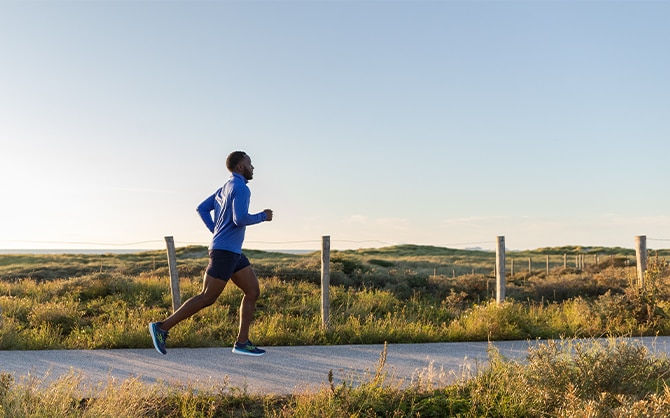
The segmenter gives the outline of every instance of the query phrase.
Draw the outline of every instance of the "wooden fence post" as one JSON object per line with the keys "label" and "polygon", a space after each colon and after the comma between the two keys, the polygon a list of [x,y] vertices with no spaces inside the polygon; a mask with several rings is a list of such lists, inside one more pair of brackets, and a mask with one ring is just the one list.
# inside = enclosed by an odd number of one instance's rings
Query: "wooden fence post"
{"label": "wooden fence post", "polygon": [[321,264],[321,303],[322,325],[327,331],[329,325],[329,284],[330,280],[329,275],[330,251],[330,236],[323,236],[322,239]]}
{"label": "wooden fence post", "polygon": [[177,272],[176,254],[173,236],[166,236],[165,239],[167,247],[167,255],[169,268],[170,278],[170,285],[172,300],[172,304],[173,312],[177,310],[181,306],[180,293],[178,271]]}
{"label": "wooden fence post", "polygon": [[550,268],[549,255],[546,255],[546,273],[548,276],[550,272]]}
{"label": "wooden fence post", "polygon": [[640,288],[644,288],[644,277],[647,267],[647,255],[646,240],[646,236],[643,235],[635,237],[635,245],[636,251],[637,265],[638,281]]}
{"label": "wooden fence post", "polygon": [[496,263],[497,267],[496,272],[496,300],[497,304],[501,304],[505,298],[506,283],[505,272],[505,240],[504,236],[497,236],[496,259]]}

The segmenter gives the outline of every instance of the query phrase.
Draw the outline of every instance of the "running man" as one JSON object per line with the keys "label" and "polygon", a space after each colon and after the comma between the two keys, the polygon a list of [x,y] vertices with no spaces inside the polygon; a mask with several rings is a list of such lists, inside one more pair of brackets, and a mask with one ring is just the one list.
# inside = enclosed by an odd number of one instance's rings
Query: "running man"
{"label": "running man", "polygon": [[246,226],[272,220],[274,211],[267,209],[255,214],[249,214],[250,190],[246,183],[253,178],[254,167],[249,156],[244,151],[234,151],[227,157],[226,166],[232,175],[225,184],[198,206],[197,210],[208,229],[214,234],[209,249],[209,262],[205,274],[202,292],[186,301],[177,311],[161,322],[153,322],[148,325],[155,349],[166,355],[166,341],[169,329],[215,302],[224,289],[229,279],[244,292],[239,311],[239,331],[232,353],[254,356],[262,356],[266,351],[255,346],[249,339],[249,329],[260,292],[258,280],[247,258],[242,252]]}

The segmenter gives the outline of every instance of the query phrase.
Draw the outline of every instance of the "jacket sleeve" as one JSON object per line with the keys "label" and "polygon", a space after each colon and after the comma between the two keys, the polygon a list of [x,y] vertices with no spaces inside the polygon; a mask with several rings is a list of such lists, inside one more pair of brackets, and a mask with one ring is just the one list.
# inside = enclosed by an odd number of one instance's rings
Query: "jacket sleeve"
{"label": "jacket sleeve", "polygon": [[215,225],[212,214],[215,208],[215,194],[212,194],[199,205],[196,210],[208,229],[213,233]]}
{"label": "jacket sleeve", "polygon": [[233,222],[238,226],[244,226],[256,224],[267,220],[267,216],[264,211],[254,214],[248,214],[251,193],[249,189],[245,187],[238,190],[233,199]]}

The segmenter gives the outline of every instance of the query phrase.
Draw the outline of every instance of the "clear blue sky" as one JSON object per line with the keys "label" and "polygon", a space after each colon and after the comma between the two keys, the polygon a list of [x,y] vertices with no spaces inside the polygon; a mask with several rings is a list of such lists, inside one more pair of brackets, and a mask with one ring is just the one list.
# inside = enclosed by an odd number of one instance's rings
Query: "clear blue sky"
{"label": "clear blue sky", "polygon": [[107,1],[0,1],[0,248],[164,248],[163,236],[173,235],[178,245],[209,243],[209,235],[194,208],[226,180],[225,156],[236,149],[248,151],[256,168],[252,188],[252,212],[273,208],[275,220],[247,228],[247,249],[318,249],[322,235],[330,235],[334,249],[410,244],[494,248],[496,236],[505,235],[508,248],[525,249],[564,245],[634,246],[634,235],[648,235],[650,248],[670,248],[670,204],[668,159],[670,155],[670,1]]}

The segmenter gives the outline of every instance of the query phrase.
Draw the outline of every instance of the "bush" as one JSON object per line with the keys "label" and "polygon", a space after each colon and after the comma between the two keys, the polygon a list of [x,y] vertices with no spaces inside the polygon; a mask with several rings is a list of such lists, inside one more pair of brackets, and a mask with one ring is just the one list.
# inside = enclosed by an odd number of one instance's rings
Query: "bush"
{"label": "bush", "polygon": [[666,356],[652,357],[643,345],[615,339],[600,340],[570,340],[550,341],[530,349],[527,364],[505,360],[493,348],[490,354],[490,365],[472,380],[465,383],[472,400],[473,415],[510,417],[525,416],[586,416],[584,410],[598,412],[587,416],[626,416],[637,408],[655,410],[665,416],[670,412],[670,393],[667,388],[667,382],[670,375],[670,362]]}

